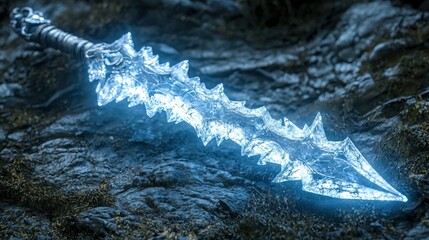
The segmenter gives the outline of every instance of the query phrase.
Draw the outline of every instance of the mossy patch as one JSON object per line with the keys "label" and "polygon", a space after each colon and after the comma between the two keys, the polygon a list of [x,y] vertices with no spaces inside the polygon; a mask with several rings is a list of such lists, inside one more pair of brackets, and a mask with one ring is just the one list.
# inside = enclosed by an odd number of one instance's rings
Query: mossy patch
{"label": "mossy patch", "polygon": [[113,199],[109,192],[109,182],[104,182],[94,189],[90,191],[85,191],[65,192],[58,187],[41,179],[33,178],[32,174],[33,170],[32,165],[34,161],[30,158],[22,156],[12,159],[0,159],[0,194],[0,198],[10,200],[49,216],[53,219],[52,226],[62,235],[73,238],[77,232],[81,232],[85,236],[90,236],[96,234],[88,232],[89,230],[80,229],[80,231],[76,231],[76,218],[79,213],[88,209],[100,206],[109,206],[113,204]]}

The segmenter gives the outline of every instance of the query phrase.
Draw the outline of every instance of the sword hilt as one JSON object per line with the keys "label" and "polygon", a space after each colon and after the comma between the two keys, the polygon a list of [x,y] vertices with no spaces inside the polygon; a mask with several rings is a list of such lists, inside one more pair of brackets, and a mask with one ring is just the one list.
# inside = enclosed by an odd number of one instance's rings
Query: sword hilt
{"label": "sword hilt", "polygon": [[28,7],[21,8],[17,8],[13,9],[10,15],[10,24],[13,30],[20,36],[30,42],[38,43],[43,47],[47,47],[56,49],[69,54],[79,59],[85,59],[86,52],[96,45],[96,44],[82,38],[80,38],[69,33],[65,32],[51,24],[50,20],[44,18],[42,13],[38,11],[33,11],[33,9]]}

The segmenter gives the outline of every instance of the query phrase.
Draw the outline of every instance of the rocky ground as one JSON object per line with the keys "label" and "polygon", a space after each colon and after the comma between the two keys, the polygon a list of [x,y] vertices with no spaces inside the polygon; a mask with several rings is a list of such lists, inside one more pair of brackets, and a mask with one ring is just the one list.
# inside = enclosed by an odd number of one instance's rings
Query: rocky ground
{"label": "rocky ground", "polygon": [[[242,238],[246,239],[307,238],[421,239],[429,236],[429,80],[428,76],[429,62],[429,15],[427,2],[412,1],[412,6],[396,1],[266,1],[260,0],[222,1],[218,0],[106,1],[0,1],[0,239],[108,239],[113,238],[196,239]],[[126,32],[131,32],[137,48],[150,44],[163,61],[176,62],[189,58],[192,76],[198,75],[210,87],[223,82],[228,96],[236,100],[246,100],[249,107],[266,106],[275,118],[286,116],[300,126],[310,124],[319,110],[322,114],[328,139],[341,140],[349,136],[376,170],[390,183],[409,198],[408,203],[391,202],[338,200],[303,192],[299,182],[271,184],[271,180],[280,169],[275,165],[258,166],[255,158],[241,157],[239,147],[226,141],[219,148],[213,141],[206,148],[187,124],[167,124],[164,113],[148,119],[143,107],[128,108],[124,102],[97,107],[94,86],[87,81],[85,64],[53,50],[43,50],[18,38],[8,27],[8,13],[14,6],[29,6],[42,11],[57,25],[68,31],[96,42],[112,42]]]}

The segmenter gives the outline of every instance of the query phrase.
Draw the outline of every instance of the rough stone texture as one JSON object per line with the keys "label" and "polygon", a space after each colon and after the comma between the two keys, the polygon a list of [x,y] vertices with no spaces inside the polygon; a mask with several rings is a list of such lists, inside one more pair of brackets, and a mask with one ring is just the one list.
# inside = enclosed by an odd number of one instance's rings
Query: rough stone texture
{"label": "rough stone texture", "polygon": [[[353,238],[422,239],[428,237],[429,195],[429,80],[427,70],[429,66],[429,14],[424,12],[429,4],[416,1],[410,6],[397,1],[326,1],[322,4],[317,1],[223,1],[217,0],[195,1],[164,0],[128,1],[65,1],[61,3],[41,1],[0,1],[0,185],[0,239],[57,239],[126,238],[182,239],[255,238],[259,239],[292,238]],[[54,51],[26,43],[10,32],[7,16],[10,7],[27,5],[45,12],[57,26],[93,41],[111,42],[127,31],[132,32],[137,47],[150,44],[164,61],[176,62],[190,58],[191,75],[199,75],[209,87],[222,81],[231,99],[247,100],[250,107],[265,105],[275,117],[286,116],[301,126],[310,123],[318,111],[322,112],[328,138],[338,141],[349,135],[370,162],[388,182],[411,199],[407,203],[337,200],[301,192],[299,183],[269,184],[280,168],[274,165],[258,166],[255,159],[241,157],[238,146],[225,141],[219,148],[213,142],[204,147],[191,128],[183,124],[167,124],[163,113],[149,120],[142,107],[127,108],[125,103],[97,107],[93,84],[88,83],[85,64]]]}

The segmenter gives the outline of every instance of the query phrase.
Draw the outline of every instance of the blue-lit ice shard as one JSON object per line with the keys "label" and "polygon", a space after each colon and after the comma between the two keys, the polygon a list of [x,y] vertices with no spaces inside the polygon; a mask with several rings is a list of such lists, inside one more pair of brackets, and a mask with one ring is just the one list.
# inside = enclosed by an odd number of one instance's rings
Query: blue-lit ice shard
{"label": "blue-lit ice shard", "polygon": [[188,78],[188,62],[184,61],[170,67],[168,63],[159,65],[158,56],[153,55],[150,47],[143,47],[138,53],[134,49],[130,34],[127,34],[112,44],[101,44],[87,52],[90,81],[98,80],[97,92],[99,106],[104,105],[114,100],[118,102],[127,99],[129,107],[144,104],[149,118],[158,112],[165,111],[169,122],[185,122],[191,125],[205,145],[214,138],[219,145],[224,139],[229,139],[241,146],[242,155],[252,156],[259,155],[261,165],[269,162],[281,165],[281,172],[272,181],[277,183],[292,180],[300,180],[305,191],[336,198],[351,199],[404,201],[408,199],[385,181],[370,165],[349,138],[339,142],[328,141],[325,135],[320,114],[318,114],[312,124],[301,129],[287,119],[279,120],[273,119],[264,107],[256,109],[245,108],[244,102],[229,100],[224,93],[222,83],[209,91],[198,77]]}

